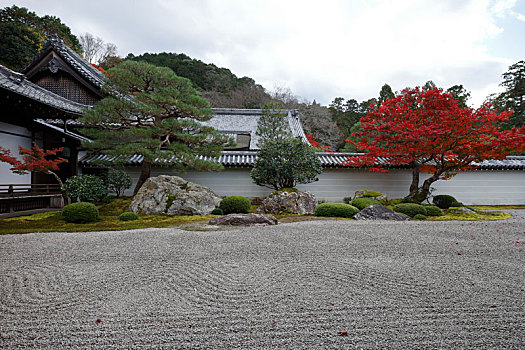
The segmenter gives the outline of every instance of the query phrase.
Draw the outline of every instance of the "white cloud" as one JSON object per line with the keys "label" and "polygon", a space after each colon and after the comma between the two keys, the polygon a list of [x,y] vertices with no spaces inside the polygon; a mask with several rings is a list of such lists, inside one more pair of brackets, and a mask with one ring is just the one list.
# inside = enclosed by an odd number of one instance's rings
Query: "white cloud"
{"label": "white cloud", "polygon": [[48,13],[58,16],[78,34],[88,31],[118,45],[121,54],[149,52],[183,52],[193,57],[228,68],[238,76],[250,76],[267,88],[277,85],[289,87],[298,95],[327,104],[336,96],[361,100],[376,96],[382,84],[389,83],[395,91],[408,86],[421,85],[430,79],[445,88],[462,83],[472,94],[474,103],[478,104],[501,82],[501,75],[514,60],[502,52],[490,52],[488,43],[502,36],[504,19],[513,17],[524,21],[525,17],[516,11],[516,0],[439,0],[374,0],[346,1],[342,0],[308,1],[289,0],[285,1],[209,0],[190,1],[174,0],[90,2],[75,0],[58,4],[49,0],[18,2],[40,14]]}

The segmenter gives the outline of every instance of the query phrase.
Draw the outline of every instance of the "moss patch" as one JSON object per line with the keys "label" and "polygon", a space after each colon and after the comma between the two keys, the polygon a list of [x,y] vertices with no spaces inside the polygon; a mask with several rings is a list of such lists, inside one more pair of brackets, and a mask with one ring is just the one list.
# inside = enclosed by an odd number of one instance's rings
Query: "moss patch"
{"label": "moss patch", "polygon": [[446,210],[443,216],[428,217],[426,221],[448,221],[452,220],[463,221],[488,221],[503,220],[508,219],[512,217],[510,214],[498,211],[487,211],[476,208],[470,207],[476,211],[473,213],[453,213]]}

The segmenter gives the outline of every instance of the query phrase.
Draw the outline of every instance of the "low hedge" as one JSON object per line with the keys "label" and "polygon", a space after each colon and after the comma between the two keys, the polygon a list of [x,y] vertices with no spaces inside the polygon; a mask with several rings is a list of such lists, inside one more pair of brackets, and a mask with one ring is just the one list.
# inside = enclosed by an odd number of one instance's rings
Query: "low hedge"
{"label": "low hedge", "polygon": [[402,203],[394,206],[394,211],[404,214],[410,217],[414,217],[418,214],[425,215],[426,217],[427,213],[425,208],[423,205],[412,203]]}
{"label": "low hedge", "polygon": [[138,220],[139,218],[139,217],[136,213],[132,212],[124,212],[118,216],[118,219],[121,221],[129,221]]}
{"label": "low hedge", "polygon": [[211,213],[211,214],[216,215],[224,215],[224,214],[223,210],[219,208],[216,208],[212,210]]}
{"label": "low hedge", "polygon": [[381,204],[378,200],[368,197],[359,197],[361,198],[356,198],[352,200],[351,205],[361,210],[369,206],[370,205],[381,205]]}
{"label": "low hedge", "polygon": [[439,207],[431,205],[427,205],[429,206],[425,206],[426,214],[428,216],[443,216],[444,214],[442,210]]}
{"label": "low hedge", "polygon": [[227,197],[224,197],[220,203],[219,207],[223,212],[224,214],[239,213],[249,213],[251,205],[250,201],[248,198],[241,196],[231,196]]}
{"label": "low hedge", "polygon": [[437,195],[433,197],[433,203],[437,206],[442,209],[446,209],[450,208],[453,204],[458,202],[453,196],[449,195]]}
{"label": "low hedge", "polygon": [[87,223],[94,222],[99,220],[99,212],[97,208],[94,204],[85,202],[81,202],[77,203],[73,203],[65,206],[62,211],[62,216],[66,222],[77,223]]}
{"label": "low hedge", "polygon": [[359,209],[351,205],[343,203],[323,203],[318,205],[315,209],[315,215],[325,217],[338,217],[349,218],[353,216],[359,212]]}
{"label": "low hedge", "polygon": [[371,198],[376,198],[382,196],[383,194],[379,192],[370,190],[361,190],[355,192],[355,197],[360,198],[364,197]]}
{"label": "low hedge", "polygon": [[413,218],[417,220],[426,220],[427,218],[428,217],[422,214],[416,214]]}

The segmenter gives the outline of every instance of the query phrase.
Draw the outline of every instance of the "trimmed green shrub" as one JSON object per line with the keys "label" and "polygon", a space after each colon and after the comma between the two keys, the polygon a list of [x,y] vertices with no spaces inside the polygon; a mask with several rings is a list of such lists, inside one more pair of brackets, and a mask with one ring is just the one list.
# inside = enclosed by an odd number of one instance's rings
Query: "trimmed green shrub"
{"label": "trimmed green shrub", "polygon": [[377,200],[372,198],[366,197],[362,197],[358,198],[354,198],[356,199],[352,200],[351,205],[361,210],[369,206],[374,204],[377,205],[381,205],[381,203]]}
{"label": "trimmed green shrub", "polygon": [[81,202],[97,202],[103,199],[107,194],[107,187],[103,180],[93,175],[87,175],[83,174],[81,175],[73,176],[67,179],[61,189],[66,193],[66,195],[74,200],[80,199]]}
{"label": "trimmed green shrub", "polygon": [[433,197],[433,203],[437,206],[442,209],[447,209],[452,206],[453,203],[458,201],[452,196],[450,195],[437,195]]}
{"label": "trimmed green shrub", "polygon": [[417,220],[426,220],[427,218],[428,217],[422,214],[416,214],[413,218]]}
{"label": "trimmed green shrub", "polygon": [[403,200],[403,198],[395,198],[397,199],[393,199],[389,201],[390,203],[388,204],[392,205],[395,205],[403,203],[404,198]]}
{"label": "trimmed green shrub", "polygon": [[439,207],[431,205],[427,205],[429,206],[425,206],[426,214],[428,216],[442,216],[444,215],[442,210]]}
{"label": "trimmed green shrub", "polygon": [[461,202],[460,202],[454,201],[456,202],[452,202],[450,206],[451,207],[462,207],[465,205]]}
{"label": "trimmed green shrub", "polygon": [[424,206],[419,204],[411,203],[400,203],[402,204],[395,205],[393,209],[395,211],[406,215],[410,217],[413,217],[418,214],[425,215],[426,215],[426,210]]}
{"label": "trimmed green shrub", "polygon": [[130,175],[126,172],[121,170],[113,170],[109,171],[106,179],[107,187],[109,191],[115,192],[117,198],[127,189],[131,187],[132,183]]}
{"label": "trimmed green shrub", "polygon": [[418,200],[418,199],[410,197],[409,198],[408,196],[403,198],[401,203],[412,203],[419,204],[422,202]]}
{"label": "trimmed green shrub", "polygon": [[133,212],[124,212],[118,216],[118,219],[121,221],[129,221],[138,220],[139,218],[139,216]]}
{"label": "trimmed green shrub", "polygon": [[295,188],[291,188],[287,187],[288,188],[284,188],[277,190],[273,191],[272,193],[274,194],[282,192],[290,193],[294,193],[301,192],[301,191]]}
{"label": "trimmed green shrub", "polygon": [[230,196],[228,197],[224,197],[220,203],[219,207],[223,212],[224,214],[239,213],[248,213],[250,210],[251,204],[249,199],[245,197],[241,196]]}
{"label": "trimmed green shrub", "polygon": [[342,203],[322,203],[317,206],[315,210],[315,216],[332,217],[338,217],[349,218],[358,213],[359,209],[351,205]]}
{"label": "trimmed green shrub", "polygon": [[222,209],[220,208],[216,208],[212,210],[211,214],[216,215],[224,215],[224,213]]}
{"label": "trimmed green shrub", "polygon": [[343,198],[343,202],[347,204],[350,204],[353,198],[354,197],[348,196]]}
{"label": "trimmed green shrub", "polygon": [[76,203],[73,203],[65,206],[62,211],[62,216],[66,222],[79,223],[88,223],[97,221],[99,218],[99,212],[97,208],[94,204],[85,202],[80,202]]}
{"label": "trimmed green shrub", "polygon": [[382,193],[375,191],[365,190],[355,191],[355,197],[357,198],[366,197],[371,198],[375,198],[379,197],[383,195]]}

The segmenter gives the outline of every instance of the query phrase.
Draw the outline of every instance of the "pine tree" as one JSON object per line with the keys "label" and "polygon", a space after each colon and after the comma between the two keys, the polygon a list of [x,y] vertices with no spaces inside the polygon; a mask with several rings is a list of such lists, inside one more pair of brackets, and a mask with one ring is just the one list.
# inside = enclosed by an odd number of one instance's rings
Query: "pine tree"
{"label": "pine tree", "polygon": [[256,134],[259,138],[257,145],[261,148],[265,142],[275,139],[284,139],[291,136],[289,126],[286,119],[287,113],[284,109],[284,105],[280,102],[273,102],[266,104],[263,108],[263,113],[258,122]]}
{"label": "pine tree", "polygon": [[213,162],[201,160],[198,156],[207,156],[218,157],[223,147],[231,144],[232,140],[210,127],[202,125],[198,122],[209,120],[212,112],[207,101],[200,96],[188,79],[179,77],[169,68],[156,66],[143,62],[126,61],[121,64],[106,71],[110,79],[111,90],[109,96],[100,101],[91,109],[86,111],[80,120],[85,126],[84,133],[94,141],[84,144],[91,152],[102,152],[109,156],[114,156],[117,163],[132,155],[140,155],[144,157],[140,177],[134,190],[135,194],[150,175],[152,165],[163,165],[183,169],[210,170],[221,170],[222,166]]}

